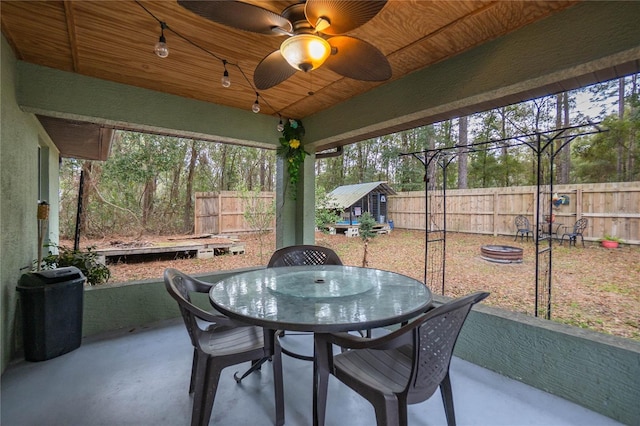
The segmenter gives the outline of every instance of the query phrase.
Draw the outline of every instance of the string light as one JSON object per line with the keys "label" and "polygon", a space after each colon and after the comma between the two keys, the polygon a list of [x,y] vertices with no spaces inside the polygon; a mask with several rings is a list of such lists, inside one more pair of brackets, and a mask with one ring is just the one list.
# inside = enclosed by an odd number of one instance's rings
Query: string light
{"label": "string light", "polygon": [[167,46],[166,41],[164,34],[164,29],[168,27],[165,22],[160,21],[161,30],[161,34],[158,41],[155,45],[154,51],[158,57],[162,58],[166,58],[169,54],[169,50]]}
{"label": "string light", "polygon": [[255,113],[259,113],[261,109],[259,102],[259,95],[257,91],[256,93],[256,99],[252,107],[252,111]]}
{"label": "string light", "polygon": [[277,130],[278,132],[282,132],[284,130],[284,126],[281,115],[279,121],[279,122],[277,126]]}
{"label": "string light", "polygon": [[[256,89],[246,74],[238,64],[232,63],[210,51],[200,46],[175,30],[169,27],[169,25],[159,19],[138,0],[134,0],[142,9],[160,24],[161,28],[161,34],[159,40],[154,49],[157,55],[163,58],[168,56],[169,52],[164,35],[164,29],[170,31],[175,35],[198,49],[223,62],[224,70],[221,80],[222,86],[226,88],[231,86],[231,82],[227,68],[227,65],[234,66],[240,73],[249,86],[254,90]],[[256,91],[256,100],[252,107],[252,111],[256,113],[260,112],[261,108],[259,100],[260,95]],[[263,96],[262,101],[274,112],[280,116],[280,115]]]}
{"label": "string light", "polygon": [[227,63],[227,60],[222,60],[224,68],[224,71],[223,76],[221,79],[221,83],[223,87],[227,88],[231,86],[231,80],[230,80],[228,71],[226,67]]}

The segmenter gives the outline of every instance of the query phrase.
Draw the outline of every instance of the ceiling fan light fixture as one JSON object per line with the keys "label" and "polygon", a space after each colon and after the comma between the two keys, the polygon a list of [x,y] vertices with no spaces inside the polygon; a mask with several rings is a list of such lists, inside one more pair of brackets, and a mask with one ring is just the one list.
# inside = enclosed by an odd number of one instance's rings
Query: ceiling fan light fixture
{"label": "ceiling fan light fixture", "polygon": [[280,52],[287,62],[294,68],[302,71],[307,72],[320,67],[331,54],[331,47],[326,40],[318,36],[310,34],[299,34],[285,40],[280,47]]}

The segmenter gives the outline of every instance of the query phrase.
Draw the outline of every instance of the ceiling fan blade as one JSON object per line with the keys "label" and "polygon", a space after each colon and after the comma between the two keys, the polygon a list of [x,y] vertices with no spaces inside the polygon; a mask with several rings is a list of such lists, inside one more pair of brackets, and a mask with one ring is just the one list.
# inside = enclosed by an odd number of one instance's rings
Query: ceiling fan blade
{"label": "ceiling fan blade", "polygon": [[326,60],[325,65],[331,70],[343,76],[358,80],[369,81],[384,81],[390,78],[392,74],[391,66],[382,52],[374,46],[362,40],[353,37],[345,36],[336,36],[327,40],[332,47],[337,49],[337,53],[331,56]]}
{"label": "ceiling fan blade", "polygon": [[178,4],[187,9],[203,17],[213,21],[233,28],[262,34],[279,36],[283,34],[273,31],[273,28],[281,28],[286,32],[292,32],[292,25],[290,21],[278,14],[258,6],[238,1],[227,0],[221,1],[178,0]]}
{"label": "ceiling fan blade", "polygon": [[305,5],[305,14],[308,21],[315,26],[319,18],[323,17],[330,22],[330,26],[322,31],[324,34],[333,35],[343,34],[352,30],[362,25],[372,19],[385,5],[387,0],[367,0],[363,1],[353,0],[308,0]]}
{"label": "ceiling fan blade", "polygon": [[261,60],[261,61],[257,66],[254,73],[254,84],[258,90],[264,90],[272,87],[286,80],[294,74],[297,70],[290,66],[280,52],[280,50],[276,50]]}

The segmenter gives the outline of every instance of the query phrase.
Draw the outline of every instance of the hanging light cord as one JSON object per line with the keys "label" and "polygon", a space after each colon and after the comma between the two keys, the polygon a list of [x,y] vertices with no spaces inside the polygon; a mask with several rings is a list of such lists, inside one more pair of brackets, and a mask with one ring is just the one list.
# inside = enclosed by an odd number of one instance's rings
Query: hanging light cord
{"label": "hanging light cord", "polygon": [[169,31],[193,46],[220,61],[224,64],[235,67],[240,73],[247,83],[256,94],[256,100],[261,99],[265,105],[266,105],[276,114],[281,118],[280,113],[274,108],[270,104],[262,95],[257,92],[257,90],[240,66],[236,63],[231,62],[200,46],[183,35],[170,27],[166,22],[161,20],[157,17],[142,4],[141,4],[139,0],[134,0],[141,8],[161,25],[163,29]]}

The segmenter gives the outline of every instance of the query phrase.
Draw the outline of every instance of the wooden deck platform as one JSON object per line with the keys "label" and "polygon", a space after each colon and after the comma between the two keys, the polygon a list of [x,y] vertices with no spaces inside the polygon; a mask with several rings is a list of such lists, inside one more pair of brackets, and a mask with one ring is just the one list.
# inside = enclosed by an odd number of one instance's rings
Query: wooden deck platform
{"label": "wooden deck platform", "polygon": [[121,261],[126,262],[127,260],[136,261],[146,258],[153,258],[154,254],[161,258],[165,258],[172,255],[176,257],[184,257],[211,258],[219,254],[231,253],[235,254],[240,253],[244,253],[244,243],[236,241],[209,243],[199,241],[182,241],[164,245],[152,245],[144,247],[118,247],[99,249],[95,251],[99,257],[99,261],[105,264]]}
{"label": "wooden deck platform", "polygon": [[[335,229],[334,233],[344,233],[348,237],[355,237],[359,236],[359,229],[360,225],[359,223],[353,224],[336,223],[329,226],[329,230],[331,234],[331,228]],[[372,231],[378,234],[385,234],[390,233],[391,229],[388,224],[375,224]]]}

